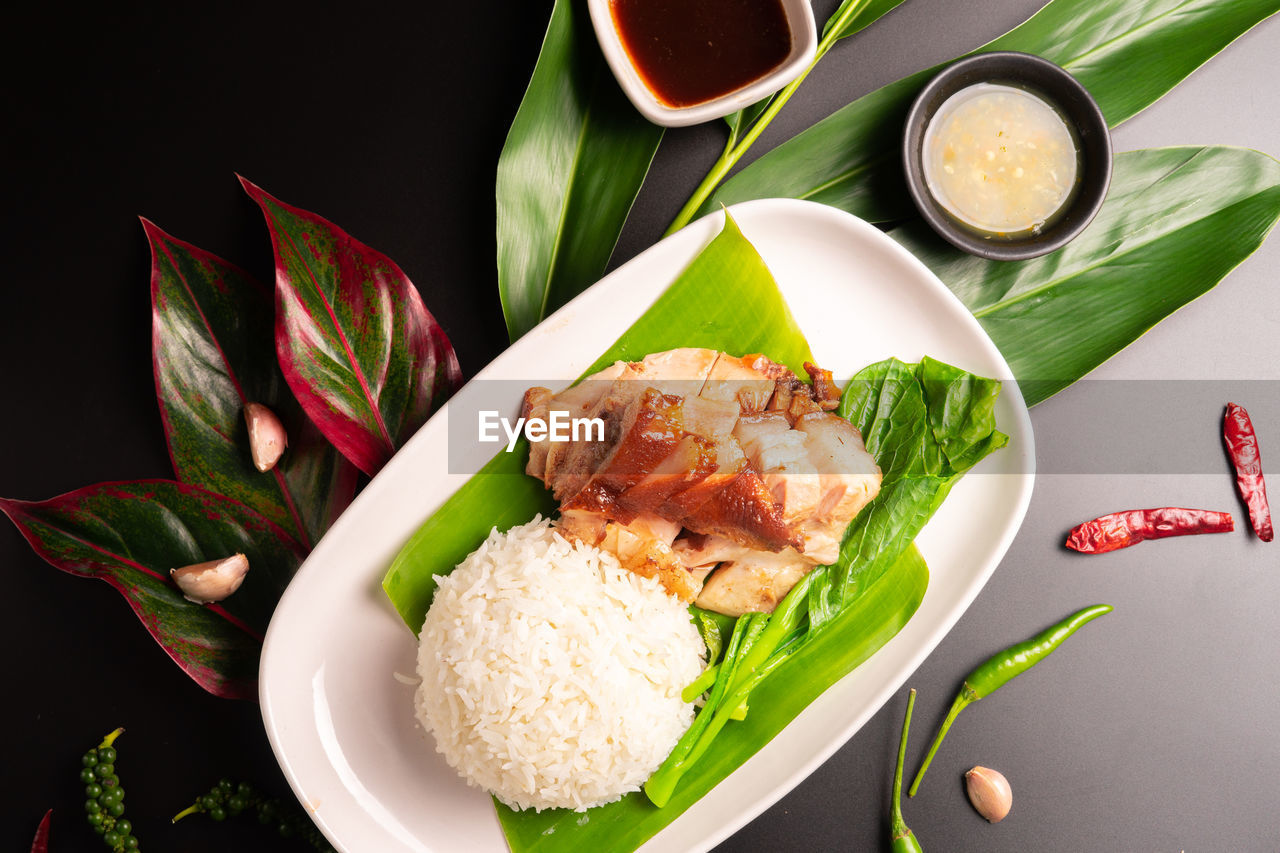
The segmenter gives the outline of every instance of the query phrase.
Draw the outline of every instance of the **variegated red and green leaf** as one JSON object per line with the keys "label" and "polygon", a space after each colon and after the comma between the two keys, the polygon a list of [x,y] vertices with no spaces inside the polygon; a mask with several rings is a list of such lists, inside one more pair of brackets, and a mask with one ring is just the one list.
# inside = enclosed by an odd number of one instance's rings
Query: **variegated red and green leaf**
{"label": "variegated red and green leaf", "polygon": [[[243,504],[189,485],[163,480],[99,483],[41,502],[0,499],[0,509],[13,521],[38,555],[57,568],[75,575],[102,579],[119,591],[153,637],[191,678],[210,693],[227,698],[255,698],[261,640],[276,602],[303,557],[303,549],[279,528]],[[169,569],[236,554],[245,553],[251,567],[241,587],[221,603],[201,606],[185,600],[169,577]]]}
{"label": "variegated red and green leaf", "polygon": [[[307,547],[312,547],[355,496],[357,470],[336,451],[305,415],[286,384],[275,357],[271,290],[228,262],[168,234],[144,218],[143,226],[151,246],[152,350],[157,397],[173,467],[178,480],[231,497],[255,509]],[[273,410],[285,426],[290,448],[270,472],[260,472],[252,465],[243,410],[248,402],[261,402]]]}
{"label": "variegated red and green leaf", "polygon": [[287,382],[309,417],[350,461],[367,474],[374,474],[461,382],[460,366],[445,333],[428,311],[414,285],[390,258],[358,241],[324,218],[282,202],[242,178],[243,187],[262,209],[272,237],[276,268],[276,351]]}

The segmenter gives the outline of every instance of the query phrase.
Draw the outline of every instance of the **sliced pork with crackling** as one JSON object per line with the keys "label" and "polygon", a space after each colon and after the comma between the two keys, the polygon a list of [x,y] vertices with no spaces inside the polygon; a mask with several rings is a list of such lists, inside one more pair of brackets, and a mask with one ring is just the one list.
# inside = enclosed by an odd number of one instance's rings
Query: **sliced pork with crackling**
{"label": "sliced pork with crackling", "polygon": [[659,579],[668,591],[705,608],[732,615],[755,611],[769,612],[810,568],[835,561],[847,523],[879,492],[881,474],[854,426],[832,413],[840,395],[830,373],[806,362],[812,384],[803,383],[788,369],[760,355],[737,357],[708,349],[682,348],[651,355],[638,362],[618,362],[557,395],[540,387],[526,391],[523,417],[544,420],[556,411],[570,418],[599,418],[605,425],[604,440],[533,441],[526,471],[544,482],[561,504],[561,533],[615,553],[626,568]]}

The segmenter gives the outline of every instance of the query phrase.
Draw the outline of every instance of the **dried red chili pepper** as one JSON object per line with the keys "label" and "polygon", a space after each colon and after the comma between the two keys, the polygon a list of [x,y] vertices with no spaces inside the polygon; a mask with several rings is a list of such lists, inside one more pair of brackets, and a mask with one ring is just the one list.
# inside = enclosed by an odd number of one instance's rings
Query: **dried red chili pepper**
{"label": "dried red chili pepper", "polygon": [[1224,438],[1235,470],[1238,489],[1248,508],[1251,524],[1258,537],[1263,541],[1273,541],[1273,528],[1261,465],[1257,438],[1247,411],[1237,404],[1228,402],[1224,419]]}
{"label": "dried red chili pepper", "polygon": [[50,819],[52,811],[50,808],[45,814],[37,829],[31,849],[31,853],[48,853]]}
{"label": "dried red chili pepper", "polygon": [[1070,533],[1065,546],[1083,553],[1103,553],[1134,545],[1144,540],[1194,534],[1231,532],[1235,527],[1230,513],[1174,507],[1133,510],[1105,515],[1078,525]]}

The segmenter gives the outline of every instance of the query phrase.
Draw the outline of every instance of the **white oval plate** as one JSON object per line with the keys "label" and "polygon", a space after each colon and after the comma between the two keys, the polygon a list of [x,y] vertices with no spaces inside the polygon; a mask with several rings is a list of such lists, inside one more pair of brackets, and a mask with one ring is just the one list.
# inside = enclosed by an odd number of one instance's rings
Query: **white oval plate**
{"label": "white oval plate", "polygon": [[[392,559],[425,519],[467,479],[448,470],[446,408],[432,418],[371,482],[303,564],[275,611],[262,654],[260,690],[264,725],[277,758],[296,793],[334,846],[345,853],[506,849],[489,796],[467,786],[440,758],[413,718],[412,687],[393,676],[415,672],[416,639],[387,601],[379,584]],[[1030,501],[1035,459],[1030,420],[1018,387],[1008,380],[999,401],[996,420],[1011,442],[963,478],[917,540],[932,572],[929,587],[918,611],[901,632],[858,669],[825,692],[774,740],[642,848],[647,852],[709,849],[770,806],[831,755],[868,720],[932,651],[977,595],[1010,545]],[[833,208],[795,200],[761,200],[735,205],[731,213],[772,270],[819,363],[841,379],[889,355],[915,362],[926,354],[980,374],[1011,380],[1011,370],[973,316],[925,266],[873,226]],[[475,377],[536,382],[578,376],[629,327],[722,227],[722,213],[696,222],[619,268],[521,339]],[[474,382],[456,395],[459,407],[483,390]],[[973,536],[975,517],[986,535]]]}

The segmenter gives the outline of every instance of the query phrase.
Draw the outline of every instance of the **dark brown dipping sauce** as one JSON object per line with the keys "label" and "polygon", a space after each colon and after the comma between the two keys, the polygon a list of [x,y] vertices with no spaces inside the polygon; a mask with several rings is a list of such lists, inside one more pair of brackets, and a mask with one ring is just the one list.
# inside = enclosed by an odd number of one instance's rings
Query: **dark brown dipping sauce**
{"label": "dark brown dipping sauce", "polygon": [[691,106],[728,94],[768,74],[784,61],[791,51],[792,36],[781,0],[610,0],[613,18],[623,45],[644,82],[660,101],[671,107]]}

